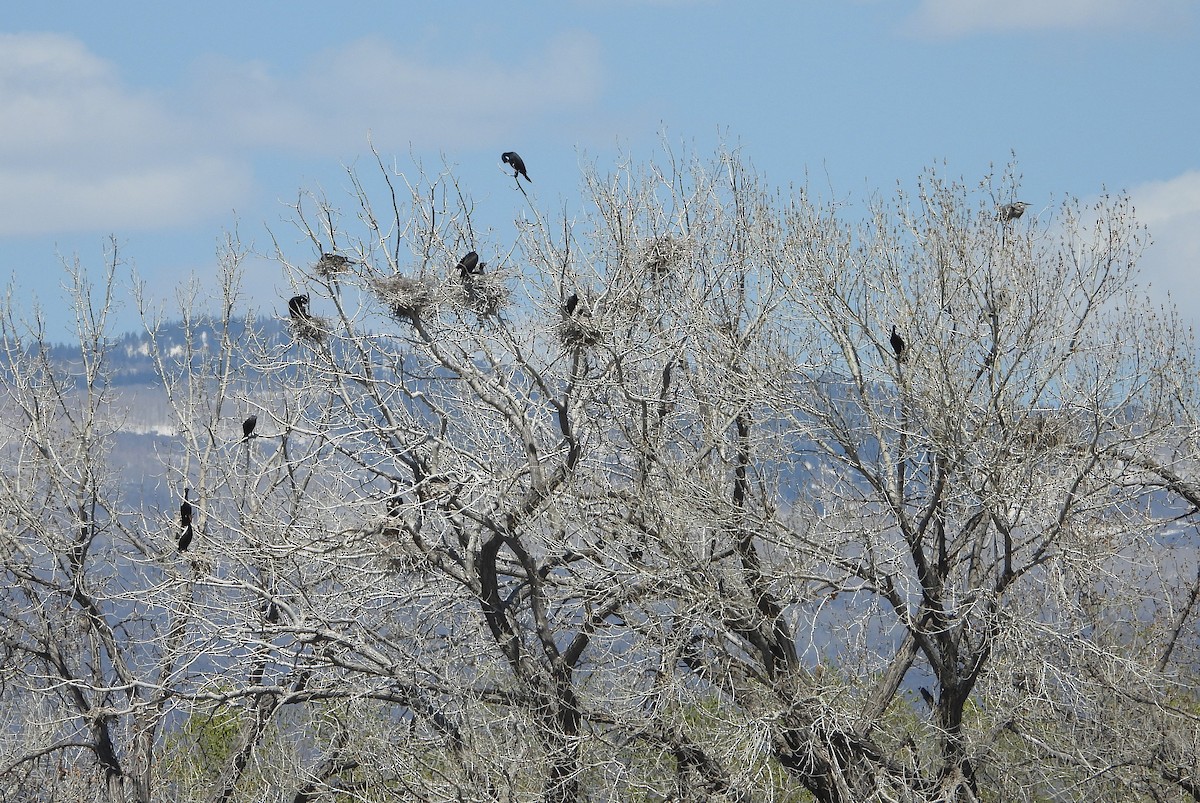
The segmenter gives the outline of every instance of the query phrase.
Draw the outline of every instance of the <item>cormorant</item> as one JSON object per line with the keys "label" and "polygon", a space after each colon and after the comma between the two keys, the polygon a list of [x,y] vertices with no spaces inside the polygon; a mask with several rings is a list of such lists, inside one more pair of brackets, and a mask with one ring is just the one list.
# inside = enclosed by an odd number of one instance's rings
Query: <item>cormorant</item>
{"label": "cormorant", "polygon": [[308,308],[310,302],[310,298],[308,294],[294,296],[288,301],[289,313],[292,318],[301,320],[311,318]]}
{"label": "cormorant", "polygon": [[242,427],[244,436],[242,441],[248,441],[250,438],[255,437],[254,432],[257,422],[257,415],[250,415],[243,423]]}
{"label": "cormorant", "polygon": [[904,354],[906,347],[905,341],[897,331],[896,325],[893,324],[890,337],[890,343],[895,355],[897,362],[903,362],[904,358]]}
{"label": "cormorant", "polygon": [[1017,201],[1012,203],[1002,205],[999,210],[999,217],[1002,222],[1006,223],[1019,218],[1024,214],[1025,210],[1031,204],[1021,201]]}
{"label": "cormorant", "polygon": [[399,484],[393,483],[391,496],[387,502],[387,509],[386,514],[388,518],[399,518],[402,514],[402,510],[404,502],[403,496],[399,491]]}
{"label": "cormorant", "polygon": [[180,506],[180,524],[182,532],[178,540],[178,549],[180,553],[186,551],[192,540],[193,536],[192,518],[193,510],[192,506],[188,500],[190,489],[185,488],[184,495],[184,499]]}
{"label": "cormorant", "polygon": [[579,300],[577,293],[572,293],[567,299],[563,308],[566,315],[571,317],[577,307]]}
{"label": "cormorant", "polygon": [[329,268],[336,271],[345,269],[352,263],[346,256],[335,253],[323,252],[321,256],[320,262],[325,264]]}
{"label": "cormorant", "polygon": [[474,251],[471,251],[460,260],[457,266],[461,278],[465,279],[471,275],[482,275],[485,263],[480,262],[478,254]]}
{"label": "cormorant", "polygon": [[524,177],[526,181],[531,182],[526,170],[525,164],[520,156],[514,152],[506,152],[502,154],[502,161],[510,166],[514,168],[514,179],[519,175]]}

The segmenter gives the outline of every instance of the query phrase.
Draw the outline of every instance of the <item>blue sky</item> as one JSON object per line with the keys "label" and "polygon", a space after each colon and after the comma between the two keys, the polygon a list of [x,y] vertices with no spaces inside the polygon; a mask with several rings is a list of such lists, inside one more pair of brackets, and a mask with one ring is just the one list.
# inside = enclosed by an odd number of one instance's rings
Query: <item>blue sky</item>
{"label": "blue sky", "polygon": [[[217,0],[195,6],[159,2],[10,4],[0,25],[0,274],[14,277],[14,294],[23,304],[39,298],[54,333],[66,331],[60,303],[63,258],[99,271],[110,234],[157,298],[172,299],[177,281],[213,275],[217,245],[234,225],[246,241],[268,251],[267,227],[286,235],[287,204],[302,189],[317,189],[339,202],[347,185],[344,165],[369,163],[368,134],[380,152],[435,163],[444,155],[485,212],[503,220],[514,200],[497,158],[502,150],[518,150],[527,162],[537,205],[553,212],[575,203],[581,160],[606,163],[620,148],[641,159],[657,152],[662,137],[706,153],[722,140],[737,145],[772,184],[808,181],[858,199],[912,180],[935,160],[971,181],[1016,153],[1024,180],[1022,196],[1038,209],[1070,195],[1088,199],[1105,189],[1129,191],[1155,242],[1142,264],[1155,293],[1169,291],[1192,318],[1200,252],[1200,15],[1193,0],[844,0],[738,3],[715,0],[567,0],[515,3],[235,3]],[[278,312],[289,290],[277,268],[262,262],[248,276],[249,303],[265,313]],[[117,317],[122,329],[137,325],[131,302]]]}

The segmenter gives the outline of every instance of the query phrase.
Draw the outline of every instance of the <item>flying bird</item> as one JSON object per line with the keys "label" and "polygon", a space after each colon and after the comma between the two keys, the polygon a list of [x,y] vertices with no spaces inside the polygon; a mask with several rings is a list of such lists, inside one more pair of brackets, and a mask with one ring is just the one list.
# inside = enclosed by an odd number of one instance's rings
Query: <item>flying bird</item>
{"label": "flying bird", "polygon": [[254,432],[257,422],[257,415],[251,415],[242,423],[243,437],[243,442],[248,441],[250,438],[255,437]]}
{"label": "flying bird", "polygon": [[571,317],[576,309],[579,301],[579,297],[576,293],[572,293],[567,299],[564,305],[563,309],[566,315]]}
{"label": "flying bird", "polygon": [[474,251],[471,251],[458,262],[457,268],[461,278],[465,279],[469,276],[483,274],[483,269],[486,263],[480,262],[478,254]]}
{"label": "flying bird", "polygon": [[999,210],[999,217],[1002,222],[1006,223],[1019,218],[1023,215],[1026,209],[1031,204],[1021,201],[1017,201],[1012,203],[1002,205]]}
{"label": "flying bird", "polygon": [[294,296],[288,301],[289,313],[292,319],[299,320],[309,319],[311,316],[308,309],[310,298],[308,294]]}
{"label": "flying bird", "polygon": [[518,175],[523,176],[527,182],[531,182],[526,170],[525,164],[520,156],[514,152],[506,152],[502,154],[502,161],[510,166],[514,168],[514,178],[518,178]]}
{"label": "flying bird", "polygon": [[183,501],[180,506],[180,524],[182,532],[178,540],[178,551],[183,552],[187,550],[193,538],[193,531],[192,522],[193,508],[188,499],[190,489],[185,488]]}
{"label": "flying bird", "polygon": [[904,353],[906,349],[906,344],[903,338],[897,331],[896,325],[893,324],[890,337],[890,343],[898,363],[904,361]]}

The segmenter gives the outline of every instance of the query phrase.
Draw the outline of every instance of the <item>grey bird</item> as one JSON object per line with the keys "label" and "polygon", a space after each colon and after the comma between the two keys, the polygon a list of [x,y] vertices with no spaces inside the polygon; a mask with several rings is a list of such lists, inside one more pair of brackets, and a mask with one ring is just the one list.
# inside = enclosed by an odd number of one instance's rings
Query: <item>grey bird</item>
{"label": "grey bird", "polygon": [[999,217],[1002,222],[1006,223],[1019,218],[1023,215],[1026,209],[1031,204],[1021,201],[1016,201],[1011,203],[1002,205],[999,209]]}
{"label": "grey bird", "polygon": [[520,156],[515,152],[504,152],[501,157],[503,162],[514,168],[514,179],[519,175],[524,177],[526,181],[531,182],[526,170],[525,164]]}

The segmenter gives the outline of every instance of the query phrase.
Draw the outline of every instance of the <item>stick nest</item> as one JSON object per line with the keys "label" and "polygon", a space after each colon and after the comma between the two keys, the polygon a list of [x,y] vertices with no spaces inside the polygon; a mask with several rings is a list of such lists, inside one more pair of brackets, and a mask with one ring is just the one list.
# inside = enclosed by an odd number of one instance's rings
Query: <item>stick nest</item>
{"label": "stick nest", "polygon": [[324,342],[329,331],[329,320],[323,317],[310,315],[303,316],[293,316],[289,319],[292,330],[296,337],[318,343]]}
{"label": "stick nest", "polygon": [[372,279],[370,283],[375,294],[396,318],[403,320],[414,320],[424,313],[434,300],[434,291],[424,279],[398,275]]}
{"label": "stick nest", "polygon": [[451,299],[455,306],[472,310],[482,317],[498,314],[508,302],[509,293],[500,276],[493,274],[470,274],[451,281],[450,286]]}
{"label": "stick nest", "polygon": [[664,234],[651,239],[642,245],[640,262],[645,270],[655,276],[661,276],[669,273],[687,259],[690,250],[686,241],[668,234]]}
{"label": "stick nest", "polygon": [[319,275],[327,279],[332,278],[337,275],[348,271],[353,261],[343,255],[332,253],[323,253],[317,262],[314,267],[314,272]]}
{"label": "stick nest", "polygon": [[605,332],[593,319],[590,313],[578,310],[573,315],[564,314],[562,319],[557,326],[557,335],[561,343],[568,348],[595,346],[604,340]]}

